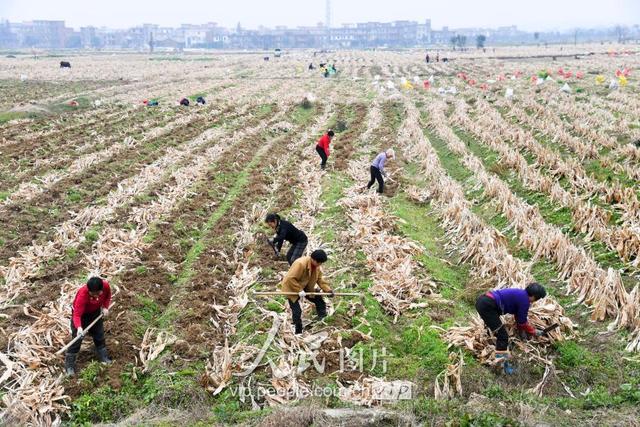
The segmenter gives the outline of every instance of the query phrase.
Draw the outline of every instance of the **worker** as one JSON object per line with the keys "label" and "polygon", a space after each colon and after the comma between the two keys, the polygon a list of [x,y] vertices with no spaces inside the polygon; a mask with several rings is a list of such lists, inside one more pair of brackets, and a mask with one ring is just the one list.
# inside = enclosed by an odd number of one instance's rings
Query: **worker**
{"label": "worker", "polygon": [[382,194],[384,187],[384,181],[383,176],[386,177],[385,164],[388,159],[393,159],[395,156],[394,150],[390,148],[378,154],[373,161],[370,167],[370,172],[371,176],[370,180],[367,185],[366,189],[370,189],[373,185],[377,179],[378,185],[377,193]]}
{"label": "worker", "polygon": [[305,233],[297,228],[291,223],[282,219],[277,213],[269,213],[266,217],[265,221],[268,226],[273,229],[276,233],[275,237],[270,242],[273,246],[276,253],[276,258],[279,258],[281,249],[285,240],[289,242],[291,245],[286,255],[287,262],[290,265],[303,255],[308,243],[307,237]]}
{"label": "worker", "polygon": [[515,288],[492,290],[478,297],[476,304],[476,309],[487,327],[496,338],[496,361],[503,363],[505,373],[510,374],[515,371],[508,360],[509,356],[508,347],[508,334],[505,327],[500,318],[501,315],[510,314],[514,315],[518,329],[526,336],[541,336],[541,332],[536,330],[527,320],[530,304],[545,297],[547,292],[544,287],[537,283],[530,283],[525,289]]}
{"label": "worker", "polygon": [[310,256],[298,258],[292,265],[281,283],[282,291],[295,293],[298,295],[289,295],[287,296],[290,307],[292,311],[292,319],[295,326],[295,334],[301,334],[303,329],[302,316],[301,298],[305,297],[315,305],[318,320],[322,320],[327,315],[325,303],[321,295],[311,296],[307,296],[306,293],[315,292],[316,283],[324,292],[329,293],[333,296],[334,292],[329,285],[323,278],[321,269],[321,265],[327,261],[327,255],[323,250],[319,249],[312,252]]}
{"label": "worker", "polygon": [[426,63],[429,63],[430,61],[430,57],[428,53],[427,52],[425,59],[426,59]]}
{"label": "worker", "polygon": [[334,132],[330,129],[318,140],[316,147],[317,152],[321,158],[321,170],[325,169],[328,157],[330,153],[329,146],[333,137],[334,137]]}
{"label": "worker", "polygon": [[439,62],[439,52],[437,52],[436,55],[436,62]]}
{"label": "worker", "polygon": [[[84,335],[88,333],[92,336],[95,345],[98,358],[101,363],[108,364],[113,363],[108,355],[105,341],[103,320],[109,313],[109,308],[111,301],[111,290],[108,282],[98,277],[91,277],[86,284],[77,291],[73,304],[70,324],[72,340],[78,336],[81,337],[67,349],[65,356],[65,369],[67,376],[73,376],[75,372],[76,359],[81,346]],[[87,331],[84,330],[101,314],[104,315]]]}
{"label": "worker", "polygon": [[310,63],[308,67],[309,70],[314,70],[315,68],[313,64],[314,63]]}

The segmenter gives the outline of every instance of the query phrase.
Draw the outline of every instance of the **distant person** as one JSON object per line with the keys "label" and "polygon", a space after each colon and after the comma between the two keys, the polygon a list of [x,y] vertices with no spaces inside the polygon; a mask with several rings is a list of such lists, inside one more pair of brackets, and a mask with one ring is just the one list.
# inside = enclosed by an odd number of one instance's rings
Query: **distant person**
{"label": "distant person", "polygon": [[198,96],[196,100],[197,104],[204,105],[206,104],[206,101],[204,97],[200,96]]}
{"label": "distant person", "polygon": [[308,67],[308,70],[314,70],[315,68],[313,64],[314,63],[310,63]]}
{"label": "distant person", "polygon": [[331,129],[318,140],[316,147],[316,151],[321,158],[321,169],[324,170],[330,153],[329,146],[333,137],[334,137],[334,133]]}
{"label": "distant person", "polygon": [[385,164],[388,159],[393,159],[395,156],[393,149],[387,149],[387,150],[378,154],[373,161],[370,167],[370,172],[371,176],[370,180],[367,185],[366,189],[370,189],[377,180],[378,186],[377,193],[382,194],[384,189],[384,181],[383,176],[387,177],[386,176],[385,168]]}
{"label": "distant person", "polygon": [[190,101],[186,98],[182,98],[179,102],[180,105],[183,106],[188,106],[190,105]]}
{"label": "distant person", "polygon": [[426,59],[426,63],[429,63],[430,61],[430,57],[428,53],[427,52],[425,59]]}
{"label": "distant person", "polygon": [[439,53],[437,53],[436,56],[436,62],[439,62],[440,58],[439,60]]}

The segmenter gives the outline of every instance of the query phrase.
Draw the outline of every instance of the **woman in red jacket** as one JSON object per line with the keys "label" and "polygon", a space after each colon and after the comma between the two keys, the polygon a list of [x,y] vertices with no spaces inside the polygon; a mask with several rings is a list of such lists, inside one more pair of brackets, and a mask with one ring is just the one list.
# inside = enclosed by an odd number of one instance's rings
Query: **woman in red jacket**
{"label": "woman in red jacket", "polygon": [[318,141],[316,146],[316,150],[322,159],[321,164],[321,169],[325,169],[327,160],[329,155],[329,146],[334,134],[333,130],[328,130],[328,132],[321,137]]}
{"label": "woman in red jacket", "polygon": [[[91,277],[86,284],[79,289],[75,297],[73,304],[71,322],[71,329],[72,339],[81,336],[67,351],[65,355],[65,369],[67,376],[71,376],[75,374],[75,368],[77,355],[80,349],[84,335],[87,333],[92,336],[100,362],[107,364],[112,362],[108,356],[104,334],[103,318],[108,315],[111,301],[111,290],[108,282],[98,277]],[[103,316],[91,328],[91,329],[85,332],[85,328],[95,320],[102,312]]]}

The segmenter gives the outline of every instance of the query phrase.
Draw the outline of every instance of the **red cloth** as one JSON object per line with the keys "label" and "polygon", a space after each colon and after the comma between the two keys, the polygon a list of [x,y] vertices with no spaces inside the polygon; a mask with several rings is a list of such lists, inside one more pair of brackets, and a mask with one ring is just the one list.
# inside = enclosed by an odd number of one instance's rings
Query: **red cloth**
{"label": "red cloth", "polygon": [[102,307],[108,309],[111,302],[111,292],[109,284],[106,280],[102,280],[103,284],[103,290],[99,297],[95,298],[90,296],[88,287],[86,284],[79,289],[75,297],[73,305],[73,323],[76,328],[81,327],[81,318],[83,314],[94,312]]}
{"label": "red cloth", "polygon": [[317,145],[320,146],[324,151],[328,158],[329,157],[329,153],[330,137],[327,135],[329,134],[325,134],[318,140]]}
{"label": "red cloth", "polygon": [[518,329],[523,330],[529,334],[530,335],[536,335],[536,331],[534,327],[530,324],[528,323],[524,323],[526,324],[519,324],[517,325]]}

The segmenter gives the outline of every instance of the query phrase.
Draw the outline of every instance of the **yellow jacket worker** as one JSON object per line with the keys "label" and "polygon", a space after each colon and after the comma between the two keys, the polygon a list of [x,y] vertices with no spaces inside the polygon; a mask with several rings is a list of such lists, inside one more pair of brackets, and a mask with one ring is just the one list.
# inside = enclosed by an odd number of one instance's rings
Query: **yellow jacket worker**
{"label": "yellow jacket worker", "polygon": [[[299,295],[289,295],[288,298],[291,309],[296,334],[302,333],[302,309],[300,303],[300,298],[305,296],[307,292],[315,292],[315,286],[316,284],[325,292],[333,294],[333,291],[327,282],[322,278],[321,264],[327,261],[327,254],[322,250],[315,250],[311,255],[299,258],[293,263],[281,284],[281,287],[284,292],[295,292]],[[322,296],[307,296],[307,299],[315,304],[318,320],[320,320],[326,317],[326,306]]]}

